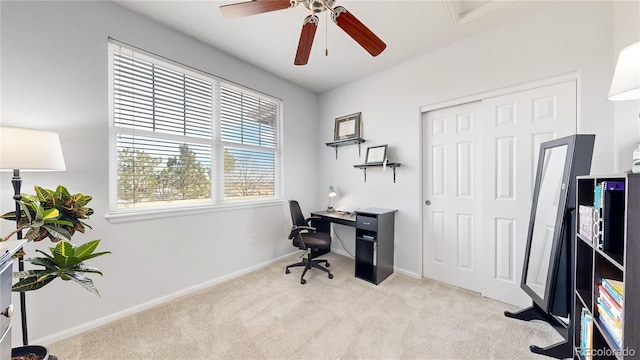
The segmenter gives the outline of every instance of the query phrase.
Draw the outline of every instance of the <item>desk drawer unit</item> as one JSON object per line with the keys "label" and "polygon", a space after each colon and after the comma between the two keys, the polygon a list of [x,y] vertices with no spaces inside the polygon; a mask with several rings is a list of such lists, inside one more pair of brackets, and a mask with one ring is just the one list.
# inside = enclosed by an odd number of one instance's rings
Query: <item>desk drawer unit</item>
{"label": "desk drawer unit", "polygon": [[370,208],[357,212],[356,221],[356,243],[355,276],[362,279],[377,285],[393,273],[394,259],[394,216],[395,210],[376,208]]}
{"label": "desk drawer unit", "polygon": [[359,229],[369,230],[375,232],[377,232],[377,228],[378,224],[377,217],[374,217],[362,215],[358,215],[356,218],[356,228]]}

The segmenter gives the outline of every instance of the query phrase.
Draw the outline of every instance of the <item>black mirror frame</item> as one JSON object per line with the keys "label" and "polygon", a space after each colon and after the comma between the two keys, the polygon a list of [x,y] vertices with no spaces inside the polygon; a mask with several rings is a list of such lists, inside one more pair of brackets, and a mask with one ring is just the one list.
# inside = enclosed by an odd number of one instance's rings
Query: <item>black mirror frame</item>
{"label": "black mirror frame", "polygon": [[[569,235],[574,233],[574,229],[571,229],[570,213],[575,207],[575,193],[576,177],[582,175],[588,175],[590,171],[595,135],[585,135],[579,134],[556,139],[542,143],[540,146],[531,211],[521,282],[521,287],[532,299],[534,303],[547,313],[565,317],[570,310],[570,293],[573,287],[565,283],[569,274],[563,273],[571,271],[570,266],[572,259],[564,258],[571,256],[572,251],[562,251],[563,246],[565,241],[572,241]],[[551,257],[547,274],[544,298],[542,298],[530,287],[526,283],[529,265],[531,248],[540,188],[540,182],[547,149],[557,148],[563,146],[567,146],[567,151],[562,181],[565,186],[560,195],[555,223],[555,229],[552,241]]]}

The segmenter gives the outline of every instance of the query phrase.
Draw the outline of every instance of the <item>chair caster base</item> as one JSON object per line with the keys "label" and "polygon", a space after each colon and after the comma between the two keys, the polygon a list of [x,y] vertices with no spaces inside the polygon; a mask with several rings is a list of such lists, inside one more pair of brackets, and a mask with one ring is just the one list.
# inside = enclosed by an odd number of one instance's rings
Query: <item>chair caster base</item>
{"label": "chair caster base", "polygon": [[285,274],[290,274],[290,270],[289,269],[285,269]]}
{"label": "chair caster base", "polygon": [[331,279],[333,279],[333,274],[328,274],[328,278]]}
{"label": "chair caster base", "polygon": [[303,285],[306,284],[306,280],[305,279],[301,279],[300,283]]}

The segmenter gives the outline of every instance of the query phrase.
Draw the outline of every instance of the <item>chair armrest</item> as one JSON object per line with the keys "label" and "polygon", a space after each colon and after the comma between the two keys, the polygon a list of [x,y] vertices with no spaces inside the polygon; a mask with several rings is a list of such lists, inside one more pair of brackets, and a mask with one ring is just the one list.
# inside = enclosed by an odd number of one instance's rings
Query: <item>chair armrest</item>
{"label": "chair armrest", "polygon": [[288,237],[288,239],[292,239],[302,231],[304,230],[311,231],[316,231],[316,229],[312,227],[308,226],[293,226]]}
{"label": "chair armrest", "polygon": [[322,217],[316,216],[312,216],[308,218],[305,220],[309,225],[310,221],[315,220],[322,220]]}

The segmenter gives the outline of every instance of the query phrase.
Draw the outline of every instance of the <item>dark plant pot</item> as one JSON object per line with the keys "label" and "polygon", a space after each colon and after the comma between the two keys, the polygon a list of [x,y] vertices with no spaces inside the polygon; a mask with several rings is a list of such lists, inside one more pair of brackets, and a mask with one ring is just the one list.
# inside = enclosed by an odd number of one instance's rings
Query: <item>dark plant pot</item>
{"label": "dark plant pot", "polygon": [[33,354],[41,356],[43,360],[51,360],[48,353],[48,349],[46,347],[37,345],[29,345],[13,348],[12,349],[11,355],[13,359],[13,357],[22,356],[29,354]]}

